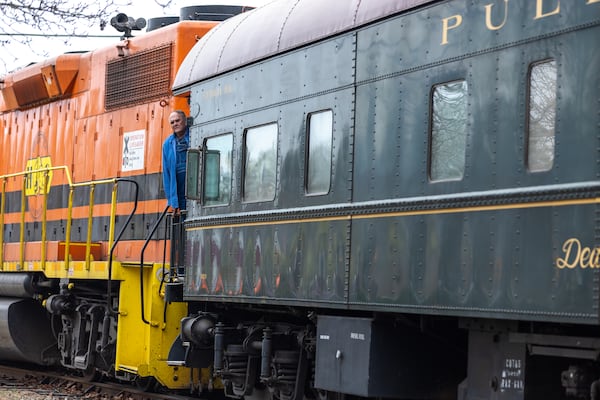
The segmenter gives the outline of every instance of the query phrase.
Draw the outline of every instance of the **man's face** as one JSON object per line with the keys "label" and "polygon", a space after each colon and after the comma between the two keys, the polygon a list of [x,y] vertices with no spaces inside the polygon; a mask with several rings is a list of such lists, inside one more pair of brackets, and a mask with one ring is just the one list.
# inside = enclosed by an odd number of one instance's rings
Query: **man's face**
{"label": "man's face", "polygon": [[186,120],[178,113],[171,113],[169,120],[172,130],[179,136],[180,136],[185,132],[186,124]]}

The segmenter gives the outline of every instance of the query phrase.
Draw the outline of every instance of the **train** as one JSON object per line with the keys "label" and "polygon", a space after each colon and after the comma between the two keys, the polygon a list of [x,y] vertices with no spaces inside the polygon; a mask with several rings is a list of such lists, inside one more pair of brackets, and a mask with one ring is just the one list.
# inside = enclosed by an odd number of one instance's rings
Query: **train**
{"label": "train", "polygon": [[[3,77],[0,113],[2,199],[0,210],[0,359],[67,367],[95,380],[100,375],[132,382],[142,387],[240,399],[458,399],[463,400],[600,399],[600,157],[600,52],[600,0],[506,0],[276,0],[250,10],[240,6],[221,22],[179,21],[90,53],[66,54]],[[180,220],[168,211],[161,182],[160,145],[170,133],[167,115],[177,108],[189,113],[190,141],[186,170],[186,211]]]}
{"label": "train", "polygon": [[[172,340],[178,335],[179,320],[187,315],[187,307],[181,303],[165,307],[163,285],[169,279],[170,238],[164,233],[167,219],[161,173],[161,144],[170,133],[168,115],[174,109],[188,109],[187,100],[172,95],[171,86],[178,67],[198,40],[224,19],[251,9],[245,6],[227,5],[201,5],[181,8],[179,17],[137,18],[120,13],[111,19],[111,25],[124,35],[112,44],[90,51],[65,53],[6,74],[1,80],[0,123],[2,156],[0,163],[1,202],[0,207],[0,310],[2,325],[0,353],[3,360],[52,366],[60,365],[89,379],[111,377],[147,388],[158,385],[176,390],[190,387],[188,382],[202,382],[206,387],[213,382],[207,376],[191,378],[187,368],[165,364]],[[137,34],[147,24],[146,32]]]}

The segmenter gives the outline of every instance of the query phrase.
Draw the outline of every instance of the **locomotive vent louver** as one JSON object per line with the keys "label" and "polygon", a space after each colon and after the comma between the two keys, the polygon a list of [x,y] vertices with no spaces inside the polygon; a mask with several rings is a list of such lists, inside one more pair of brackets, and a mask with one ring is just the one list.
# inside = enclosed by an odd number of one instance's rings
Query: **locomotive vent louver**
{"label": "locomotive vent louver", "polygon": [[106,83],[105,106],[106,110],[112,110],[132,105],[144,103],[170,95],[170,80],[172,53],[172,43],[124,57],[117,58],[108,62],[106,72]]}

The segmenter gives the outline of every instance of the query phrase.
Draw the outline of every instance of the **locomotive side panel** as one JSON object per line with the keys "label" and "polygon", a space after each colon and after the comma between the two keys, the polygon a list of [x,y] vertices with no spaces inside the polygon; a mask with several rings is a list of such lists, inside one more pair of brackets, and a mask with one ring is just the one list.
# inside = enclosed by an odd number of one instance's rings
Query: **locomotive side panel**
{"label": "locomotive side panel", "polygon": [[[165,206],[162,184],[161,146],[171,131],[167,118],[174,109],[188,110],[187,99],[172,97],[171,84],[178,65],[198,39],[218,22],[185,21],[83,54],[69,54],[26,67],[3,78],[0,84],[0,144],[8,155],[0,159],[0,182],[2,189],[0,228],[0,291],[4,297],[1,307],[0,334],[6,341],[0,352],[0,358],[61,365],[90,377],[102,375],[138,383],[147,388],[158,386],[180,389],[209,383],[210,378],[205,370],[201,378],[180,366],[170,366],[165,362],[171,343],[180,331],[178,322],[187,312],[187,303],[165,304],[164,291],[168,267],[164,262],[168,247],[167,240],[151,240],[143,257],[141,251],[145,238]],[[109,249],[121,227],[125,232],[108,261]],[[46,173],[26,174],[41,168],[58,168]],[[137,214],[130,220],[126,220],[135,205]],[[22,330],[28,327],[40,328],[34,333]],[[29,299],[27,308],[15,307],[24,303],[24,298]],[[39,319],[52,325],[34,324]],[[139,193],[129,180],[138,183]],[[47,174],[47,194],[43,185]]]}
{"label": "locomotive side panel", "polygon": [[[162,141],[171,133],[167,120],[171,109],[188,109],[186,100],[172,97],[170,86],[176,67],[196,40],[194,35],[202,35],[214,26],[214,22],[187,22],[167,27],[159,34],[142,35],[126,42],[82,54],[63,55],[7,76],[3,89],[2,122],[7,147],[15,150],[10,162],[2,165],[2,174],[41,167],[65,167],[53,172],[48,200],[48,216],[45,224],[47,240],[64,241],[69,197],[69,173],[74,183],[122,177],[135,181],[140,189],[138,211],[124,231],[122,239],[130,242],[115,250],[120,259],[134,260],[138,257],[142,245],[139,241],[147,235],[164,207],[160,157]],[[4,228],[8,245],[5,254],[11,261],[19,258],[21,195],[22,178],[7,180]],[[24,240],[38,242],[42,240],[41,208],[43,197],[41,193],[33,194],[42,179],[27,179],[26,199]],[[94,207],[91,241],[107,241],[112,187],[106,183],[94,187]],[[90,189],[84,185],[74,188],[71,241],[85,241],[87,237]],[[134,184],[121,183],[118,190],[117,220],[123,221],[132,209],[135,192]],[[54,70],[62,91],[57,97],[43,97],[38,76]],[[162,252],[154,242],[149,246],[154,260],[162,259]],[[25,96],[29,87],[39,96],[38,100]],[[101,257],[107,256],[108,248],[104,246]],[[5,98],[12,94],[15,101],[7,102]]]}
{"label": "locomotive side panel", "polygon": [[[393,15],[381,15],[381,20],[331,35],[320,33],[318,41],[254,55],[237,64],[228,58],[230,72],[218,75],[220,64],[198,67],[198,75],[184,63],[189,82],[178,79],[178,90],[191,90],[191,108],[199,110],[192,136],[201,167],[192,180],[206,185],[186,221],[188,271],[183,294],[193,312],[182,323],[182,341],[190,350],[190,364],[213,360],[215,373],[223,378],[227,395],[336,397],[341,393],[366,397],[491,399],[584,398],[597,386],[598,322],[598,162],[597,112],[598,56],[591,50],[600,25],[598,0],[565,3],[536,0],[521,3],[456,1],[439,2]],[[308,192],[311,132],[307,128],[313,102],[318,110],[333,109],[334,144],[339,136],[344,144],[333,152],[333,168],[321,168],[322,177],[330,173],[332,190],[323,196]],[[251,138],[256,127],[272,149],[269,167],[261,170],[270,186],[263,198],[247,191],[253,169]],[[231,198],[223,203],[215,183],[224,176],[214,173],[220,150],[210,140],[231,132]],[[236,30],[225,45],[208,40],[201,45],[228,54],[242,43]],[[316,2],[277,3],[297,16]],[[352,44],[340,64],[332,43]],[[350,84],[329,68],[352,74]],[[313,63],[328,70],[311,77]],[[252,20],[225,29],[229,34]],[[430,365],[440,366],[440,383]],[[406,381],[405,369],[418,373]],[[197,60],[203,51],[192,51]]]}
{"label": "locomotive side panel", "polygon": [[[574,107],[580,97],[572,94],[576,75],[598,80],[587,72],[590,64],[597,65],[597,57],[590,52],[580,54],[593,33],[590,29],[575,34],[562,35],[559,47],[555,38],[499,50],[495,53],[474,56],[413,72],[398,71],[375,81],[368,80],[357,88],[357,110],[366,111],[357,113],[354,176],[354,201],[387,200],[372,210],[382,216],[353,218],[350,302],[362,308],[365,302],[382,308],[435,313],[557,320],[595,323],[598,319],[595,299],[594,270],[574,271],[570,269],[592,266],[585,261],[574,262],[587,245],[572,246],[571,236],[577,235],[578,243],[594,243],[596,221],[592,217],[597,206],[587,205],[597,193],[597,164],[577,162],[577,156],[595,160],[594,150],[588,145],[594,122],[589,106]],[[432,107],[429,91],[435,84],[465,80],[467,115],[458,117],[466,127],[462,173],[455,179],[432,180],[430,136]],[[553,58],[559,66],[559,83],[549,87],[557,91],[555,141],[551,147],[553,165],[548,171],[531,172],[527,166],[527,130],[528,78],[531,65]],[[398,217],[387,219],[390,208],[396,207]],[[427,201],[426,195],[438,195],[434,202]],[[385,44],[380,28],[375,36]],[[578,192],[588,200],[577,202]],[[572,52],[580,55],[579,59],[567,56]],[[582,186],[577,189],[569,185],[580,182]],[[493,95],[493,107],[489,107],[489,97]],[[527,285],[533,280],[539,284],[534,287]],[[396,202],[387,199],[405,198]],[[410,214],[425,214],[419,218]]]}
{"label": "locomotive side panel", "polygon": [[[491,32],[485,22],[486,8],[480,7],[460,7],[454,2],[398,17],[359,31],[357,42],[357,135],[356,160],[371,168],[355,168],[355,186],[372,189],[354,194],[354,201],[530,186],[561,182],[582,182],[595,180],[597,170],[594,165],[575,162],[578,156],[596,157],[589,146],[582,145],[594,127],[594,120],[582,116],[595,114],[590,102],[583,100],[587,96],[595,97],[590,88],[597,79],[591,67],[597,63],[595,52],[589,50],[593,43],[594,29],[576,30],[593,21],[596,6],[591,4],[573,8],[557,8],[561,12],[536,18],[535,2],[527,2],[525,11],[507,4],[505,25]],[[431,166],[421,165],[431,156],[429,147],[431,92],[434,85],[464,80],[467,106],[464,169],[461,179],[437,181],[431,177]],[[528,138],[529,77],[532,66],[546,61],[555,61],[557,79],[553,86],[557,99],[554,125],[556,140],[552,167],[541,173],[531,173],[527,160]],[[463,21],[455,28],[443,31],[445,19],[452,16]],[[393,174],[383,160],[394,159],[391,148],[399,148]],[[550,21],[561,17],[561,33]],[[387,146],[391,137],[395,146]],[[492,7],[493,13],[502,12]]]}
{"label": "locomotive side panel", "polygon": [[[355,220],[352,224],[352,246],[350,276],[349,303],[359,308],[369,304],[369,309],[414,313],[462,315],[466,316],[588,323],[598,323],[595,277],[596,272],[584,263],[580,265],[575,261],[582,250],[578,244],[564,241],[558,232],[576,231],[586,233],[578,237],[578,243],[594,241],[593,234],[596,222],[586,216],[595,215],[597,205],[571,205],[573,206],[543,207],[532,210],[487,211],[436,215],[431,213],[420,216],[406,216]],[[531,249],[548,248],[545,254]]]}
{"label": "locomotive side panel", "polygon": [[[598,163],[594,166],[594,162],[582,163],[581,160],[592,160],[598,156],[597,150],[586,144],[598,129],[600,121],[594,99],[597,99],[598,93],[594,86],[598,84],[598,65],[600,65],[600,56],[597,51],[592,50],[596,44],[599,31],[597,26],[592,28],[566,34],[558,45],[558,73],[559,77],[557,113],[557,132],[562,134],[556,145],[557,158],[556,165],[571,181],[598,179]],[[600,12],[596,11],[596,15],[599,19]],[[596,114],[596,118],[591,117]]]}
{"label": "locomotive side panel", "polygon": [[[201,122],[193,129],[193,147],[203,147],[207,138],[229,132],[233,134],[232,195],[226,204],[203,206],[192,201],[188,219],[189,237],[195,248],[211,248],[212,233],[199,238],[196,231],[219,225],[215,230],[241,228],[248,252],[256,254],[242,263],[249,282],[255,280],[257,242],[274,248],[275,232],[256,234],[242,226],[279,225],[278,229],[304,230],[303,224],[320,224],[312,219],[351,219],[351,241],[344,249],[350,256],[346,287],[349,302],[357,308],[470,316],[494,315],[500,318],[554,318],[589,323],[597,320],[593,279],[580,279],[566,271],[557,271],[556,260],[566,257],[563,245],[574,235],[583,243],[593,243],[595,222],[585,216],[592,210],[597,166],[592,163],[574,163],[573,153],[594,156],[587,143],[594,122],[588,119],[571,135],[568,121],[583,121],[587,108],[575,109],[570,103],[578,104],[564,87],[581,72],[590,78],[598,56],[583,50],[597,28],[563,34],[586,26],[592,19],[578,11],[564,10],[565,28],[559,32],[531,3],[527,7],[528,16],[516,15],[513,7],[507,8],[506,27],[490,29],[485,8],[467,7],[465,12],[455,1],[393,18],[352,33],[348,33],[197,84],[192,89],[192,107]],[[528,141],[531,68],[550,59],[556,67],[557,83],[549,79],[550,97],[556,97],[556,118],[548,152],[549,166],[540,171],[529,171]],[[322,196],[306,196],[307,131],[306,117],[311,110],[334,109],[334,147],[333,165],[330,192]],[[248,128],[277,123],[274,193],[264,201],[248,201],[245,197],[245,142]],[[457,152],[459,156],[440,156],[432,143],[433,123],[444,111],[434,99],[438,86],[458,97],[462,108],[453,110],[462,140],[446,151]],[[341,112],[355,95],[347,80],[355,75],[351,55],[356,44],[356,87],[354,116]],[[456,170],[437,178],[432,158],[439,156],[442,174],[451,165]],[[226,269],[230,264],[215,256],[204,261]],[[518,22],[537,26],[531,33],[512,26]],[[463,21],[454,28],[444,27],[444,17]],[[188,282],[187,296],[196,297],[198,285]],[[544,284],[530,290],[524,284],[533,278]],[[288,264],[294,261],[293,246],[283,256]],[[272,293],[256,293],[257,299],[278,297]],[[581,56],[582,63],[567,58],[572,51]],[[274,262],[268,262],[269,279],[274,279]],[[281,77],[276,90],[270,82],[271,76]],[[576,291],[583,294],[575,304],[569,299]],[[318,257],[304,260],[312,266],[319,263]],[[193,268],[205,268],[202,262],[190,261]],[[293,224],[284,223],[293,214],[299,220]],[[214,114],[235,117],[214,121]],[[240,277],[231,271],[237,280],[228,286],[239,287]],[[298,249],[305,245],[305,238],[296,240]],[[352,171],[351,184],[343,172]],[[569,282],[563,293],[559,282]],[[406,34],[406,40],[398,40],[398,33]],[[548,291],[556,297],[548,303]],[[310,303],[310,297],[296,299]]]}
{"label": "locomotive side panel", "polygon": [[[348,180],[344,178],[350,159],[348,144],[351,139],[352,117],[347,111],[352,101],[351,89],[353,78],[353,41],[352,36],[326,42],[319,46],[312,46],[282,57],[258,64],[240,72],[233,72],[217,80],[209,81],[192,88],[192,97],[198,99],[191,106],[191,114],[201,126],[211,124],[215,115],[241,115],[236,121],[235,146],[242,146],[241,135],[244,129],[274,122],[278,122],[277,153],[277,193],[272,202],[255,202],[244,199],[241,191],[235,191],[229,208],[207,207],[188,212],[191,218],[223,212],[249,212],[261,210],[350,201]],[[306,142],[303,134],[308,113],[330,109],[339,115],[334,116],[333,171],[336,175],[331,178],[331,186],[325,196],[305,196],[304,167],[305,152],[301,151]],[[238,158],[234,159],[236,171],[240,172],[242,153],[237,153]],[[241,175],[237,175],[238,181],[233,180],[234,188],[238,188]],[[273,76],[281,77],[281,81],[273,82]],[[202,142],[193,142],[192,146],[201,146]],[[226,132],[217,128],[213,134]],[[202,140],[208,136],[201,132]],[[318,63],[313,60],[324,60]]]}
{"label": "locomotive side panel", "polygon": [[[334,92],[283,103],[275,107],[241,115],[235,118],[198,125],[192,128],[192,147],[210,147],[210,139],[231,135],[231,151],[220,155],[230,163],[231,173],[226,172],[226,196],[219,204],[209,203],[201,207],[197,201],[190,201],[186,223],[190,226],[186,231],[186,263],[191,278],[186,277],[185,296],[191,298],[219,296],[219,300],[237,302],[254,297],[281,303],[298,301],[313,304],[329,301],[335,304],[346,301],[345,288],[349,233],[349,222],[331,209],[318,205],[331,202],[344,202],[350,192],[349,185],[353,89],[345,89]],[[270,150],[278,155],[274,171],[281,177],[277,180],[273,201],[245,202],[244,189],[238,185],[244,173],[244,159],[245,143],[248,129],[275,123],[277,130],[276,146]],[[326,191],[306,196],[304,163],[308,156],[306,133],[311,115],[324,111],[332,115],[332,125],[328,128],[331,178]],[[301,219],[287,207],[304,203]],[[267,207],[277,207],[281,212],[268,214],[260,211]],[[230,210],[239,209],[243,211],[229,214]],[[249,73],[246,79],[252,79]]]}
{"label": "locomotive side panel", "polygon": [[192,265],[197,265],[186,278],[185,297],[239,302],[251,298],[259,298],[274,304],[295,304],[302,302],[308,305],[345,303],[345,254],[347,223],[341,222],[320,223],[296,225],[265,225],[257,227],[218,229],[209,229],[188,232],[187,258]]}

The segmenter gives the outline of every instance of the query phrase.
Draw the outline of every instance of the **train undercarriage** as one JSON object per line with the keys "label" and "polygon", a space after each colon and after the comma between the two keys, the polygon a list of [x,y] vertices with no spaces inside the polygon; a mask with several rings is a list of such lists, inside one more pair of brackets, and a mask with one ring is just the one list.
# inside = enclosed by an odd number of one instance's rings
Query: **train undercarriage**
{"label": "train undercarriage", "polygon": [[[173,347],[169,359],[169,363],[201,368],[208,367],[222,380],[227,398],[238,398],[294,400],[305,398],[328,399],[352,398],[447,399],[473,400],[478,399],[600,399],[600,370],[598,362],[600,343],[597,328],[540,323],[477,319],[473,318],[405,317],[378,315],[319,315],[312,313],[295,321],[257,309],[228,308],[212,312],[200,311],[182,320],[180,337]],[[256,320],[250,321],[247,316],[256,314]]]}
{"label": "train undercarriage", "polygon": [[88,290],[89,294],[85,297],[71,293],[66,288],[58,294],[51,295],[45,302],[46,309],[51,314],[53,319],[58,320],[57,338],[61,365],[70,369],[81,371],[88,376],[99,374],[110,376],[114,374],[116,350],[116,344],[117,314],[108,307],[105,299],[99,298],[93,289]]}
{"label": "train undercarriage", "polygon": [[308,398],[326,399],[344,396],[355,398],[454,398],[466,360],[466,336],[459,329],[442,336],[451,320],[381,318],[381,317],[325,315],[309,312],[304,316],[292,310],[229,307],[211,312],[201,311],[181,320],[181,336],[173,346],[169,359],[171,364],[202,368],[210,367],[223,383],[226,397],[235,398],[241,397],[289,400]]}
{"label": "train undercarriage", "polygon": [[[299,308],[282,308],[214,303],[209,311],[205,303],[195,302],[197,307],[181,320],[180,333],[170,347],[167,364],[172,368],[185,367],[209,375],[211,384],[203,384],[192,378],[187,390],[204,394],[222,385],[224,396],[231,398],[296,400],[305,398],[324,399],[336,398],[461,399],[600,399],[599,336],[597,328],[528,322],[475,319],[337,312],[320,313]],[[152,384],[158,381],[150,374],[143,376],[118,367],[117,346],[118,331],[117,296],[120,286],[114,285],[111,301],[107,302],[106,285],[98,282],[66,282],[45,279],[37,273],[1,274],[3,291],[0,300],[1,332],[0,352],[2,359],[44,365],[59,365],[94,380],[102,376],[133,382],[146,389],[169,388],[169,384]],[[46,298],[42,307],[38,298]]]}
{"label": "train undercarriage", "polygon": [[[80,371],[84,375],[114,375],[117,316],[107,306],[105,283],[73,282],[62,283],[58,280],[44,279],[41,274],[19,273],[0,274],[3,296],[0,301],[0,311],[3,323],[1,335],[4,339],[2,349],[2,359],[20,362],[31,362],[42,365],[61,365],[70,369]],[[117,285],[113,294],[119,293]]]}
{"label": "train undercarriage", "polygon": [[[166,365],[165,360],[170,345],[177,333],[177,321],[187,314],[185,304],[165,305],[159,293],[160,281],[153,278],[162,274],[160,265],[144,267],[144,281],[147,286],[141,305],[138,267],[119,265],[116,272],[121,280],[96,279],[90,280],[48,279],[41,273],[12,272],[0,274],[0,286],[2,290],[0,301],[0,359],[6,362],[27,363],[55,367],[62,367],[87,379],[115,379],[122,382],[132,382],[142,389],[165,388],[176,390],[187,389],[190,383],[188,373]],[[167,318],[174,323],[168,325],[164,322]],[[197,385],[199,376],[191,381]],[[146,312],[140,313],[142,307]]]}

